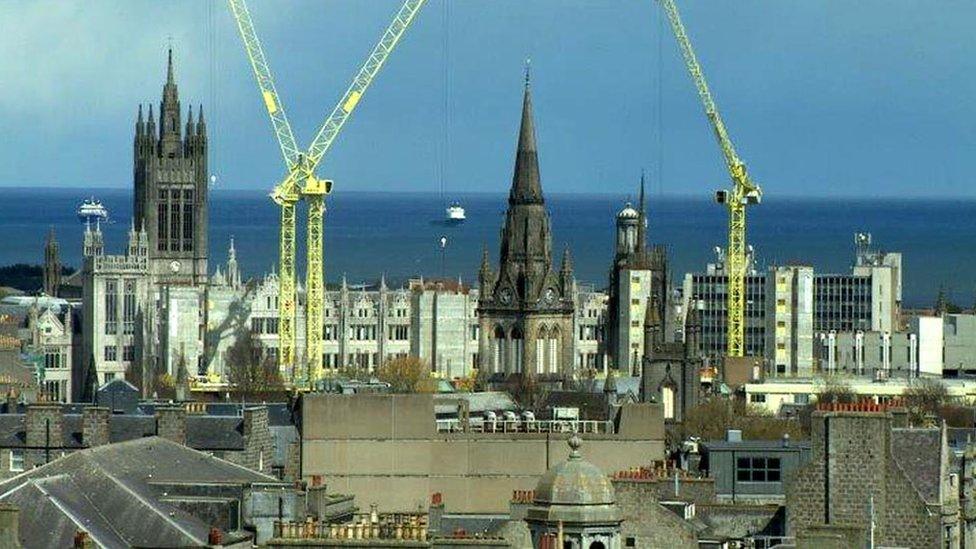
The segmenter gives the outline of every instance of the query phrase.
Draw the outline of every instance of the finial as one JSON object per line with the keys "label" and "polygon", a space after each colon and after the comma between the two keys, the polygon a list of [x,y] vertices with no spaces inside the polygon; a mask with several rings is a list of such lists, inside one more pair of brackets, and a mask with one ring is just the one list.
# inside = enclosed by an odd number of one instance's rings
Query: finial
{"label": "finial", "polygon": [[568,444],[571,450],[569,457],[571,459],[580,459],[581,457],[580,448],[582,444],[582,441],[576,432],[568,439]]}
{"label": "finial", "polygon": [[168,55],[167,78],[167,83],[174,83],[174,78],[172,48],[172,38],[170,35],[168,38],[169,42],[168,49]]}
{"label": "finial", "polygon": [[531,59],[527,57],[525,61],[525,70],[524,68],[525,74],[524,79],[525,87],[528,88],[530,87],[530,79],[531,75],[530,73],[531,63]]}

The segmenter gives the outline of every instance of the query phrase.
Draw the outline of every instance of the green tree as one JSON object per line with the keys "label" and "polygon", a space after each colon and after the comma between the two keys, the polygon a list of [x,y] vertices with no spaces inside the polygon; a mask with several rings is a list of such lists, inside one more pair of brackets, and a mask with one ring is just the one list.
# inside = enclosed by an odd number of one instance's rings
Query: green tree
{"label": "green tree", "polygon": [[430,368],[428,364],[417,356],[402,356],[387,360],[375,372],[377,379],[390,385],[393,392],[398,393],[424,393],[433,392],[436,387],[436,382],[431,376]]}

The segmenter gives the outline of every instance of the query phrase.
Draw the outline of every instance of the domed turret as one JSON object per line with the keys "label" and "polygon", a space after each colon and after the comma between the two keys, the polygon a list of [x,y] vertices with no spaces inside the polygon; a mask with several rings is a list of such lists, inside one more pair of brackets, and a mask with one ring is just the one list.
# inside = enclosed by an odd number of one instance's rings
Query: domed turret
{"label": "domed turret", "polygon": [[569,440],[570,451],[568,459],[549,469],[540,479],[536,487],[533,504],[528,510],[525,519],[533,533],[533,539],[537,543],[542,536],[560,531],[566,540],[575,540],[575,547],[590,547],[593,542],[602,542],[604,547],[619,547],[619,527],[622,520],[616,501],[615,491],[609,478],[600,468],[583,459],[579,450],[583,442],[575,433]]}

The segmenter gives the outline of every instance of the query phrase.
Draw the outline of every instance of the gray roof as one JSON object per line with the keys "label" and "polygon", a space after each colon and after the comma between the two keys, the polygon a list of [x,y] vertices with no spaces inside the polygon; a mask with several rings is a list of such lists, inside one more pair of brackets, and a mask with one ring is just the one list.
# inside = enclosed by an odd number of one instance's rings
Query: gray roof
{"label": "gray roof", "polygon": [[79,451],[0,483],[0,502],[17,504],[20,509],[20,538],[24,547],[71,547],[74,534],[80,529],[88,531],[96,545],[104,547],[155,546],[200,546],[206,544],[209,525],[164,500],[163,495],[154,490],[152,484],[161,482],[223,484],[275,483],[275,479],[157,437],[152,437]]}
{"label": "gray roof", "polygon": [[435,412],[439,414],[457,412],[456,400],[468,400],[470,413],[478,415],[488,411],[514,411],[519,408],[508,392],[500,391],[486,391],[484,392],[460,393],[442,394],[434,395]]}
{"label": "gray roof", "polygon": [[236,416],[217,416],[189,414],[186,419],[186,442],[189,447],[206,450],[236,450],[243,449],[243,418]]}
{"label": "gray roof", "polygon": [[942,438],[940,429],[892,428],[891,451],[896,461],[910,481],[927,503],[934,504],[940,503],[940,484],[942,473]]}
{"label": "gray roof", "polygon": [[761,451],[796,451],[802,449],[810,449],[812,444],[808,441],[790,441],[786,446],[781,439],[773,440],[757,440],[752,439],[735,442],[731,442],[723,440],[704,441],[699,444],[705,450],[738,450]]}

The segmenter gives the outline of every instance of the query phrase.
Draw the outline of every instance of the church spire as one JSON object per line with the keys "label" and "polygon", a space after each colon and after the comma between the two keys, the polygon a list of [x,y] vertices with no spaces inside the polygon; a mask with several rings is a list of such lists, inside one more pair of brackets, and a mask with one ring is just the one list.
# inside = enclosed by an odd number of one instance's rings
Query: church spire
{"label": "church spire", "polygon": [[538,163],[530,85],[530,75],[527,64],[525,76],[524,94],[515,168],[509,200],[509,204],[542,204],[543,200]]}
{"label": "church spire", "polygon": [[171,47],[168,51],[167,80],[163,89],[163,95],[160,107],[160,139],[162,143],[162,152],[164,156],[177,156],[181,148],[181,116],[177,85],[175,84],[172,51]]}

